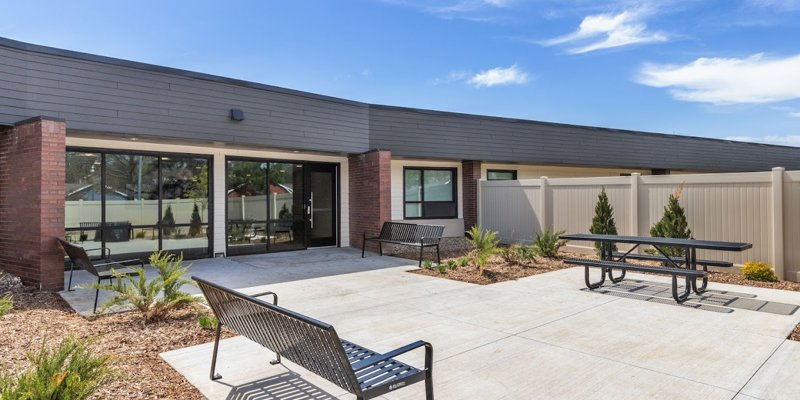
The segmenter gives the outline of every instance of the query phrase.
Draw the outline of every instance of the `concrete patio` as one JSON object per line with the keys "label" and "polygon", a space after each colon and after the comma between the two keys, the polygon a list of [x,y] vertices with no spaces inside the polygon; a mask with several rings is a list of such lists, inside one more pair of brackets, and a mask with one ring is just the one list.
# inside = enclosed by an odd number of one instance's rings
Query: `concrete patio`
{"label": "concrete patio", "polygon": [[[483,287],[405,272],[416,267],[414,261],[371,255],[362,260],[359,253],[348,248],[197,261],[192,272],[249,293],[267,290],[278,292],[283,306],[335,325],[340,336],[381,353],[421,338],[434,344],[434,388],[438,399],[677,399],[791,399],[800,393],[800,343],[785,340],[800,318],[800,293],[711,283],[709,296],[678,306],[662,293],[667,280],[657,276],[632,274],[623,284],[598,293],[584,290],[582,268],[573,268]],[[268,364],[274,354],[239,336],[222,341],[217,368],[224,378],[214,383],[208,379],[211,343],[164,353],[162,357],[210,399],[279,398],[305,399],[354,398],[337,387],[289,362],[274,367]],[[424,399],[423,385],[419,384],[386,395],[390,399]],[[401,360],[421,366],[421,352]]]}

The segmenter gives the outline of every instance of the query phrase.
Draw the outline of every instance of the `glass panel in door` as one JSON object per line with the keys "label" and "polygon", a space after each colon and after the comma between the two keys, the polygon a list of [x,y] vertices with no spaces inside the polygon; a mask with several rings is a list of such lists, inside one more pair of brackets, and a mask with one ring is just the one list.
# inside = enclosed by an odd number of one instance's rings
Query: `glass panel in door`
{"label": "glass panel in door", "polygon": [[309,217],[307,222],[308,230],[308,247],[319,246],[335,246],[337,242],[337,187],[337,166],[333,164],[310,164],[306,166],[308,170],[308,201]]}
{"label": "glass panel in door", "polygon": [[268,196],[267,179],[268,163],[260,161],[238,160],[227,160],[226,190],[227,212],[226,222],[227,242],[227,253],[231,255],[266,252],[268,240],[267,230],[268,216],[267,202]]}
{"label": "glass panel in door", "polygon": [[303,196],[304,190],[304,171],[303,164],[287,163],[278,163],[270,162],[269,167],[269,220],[268,227],[269,251],[304,249],[305,245],[304,200]]}

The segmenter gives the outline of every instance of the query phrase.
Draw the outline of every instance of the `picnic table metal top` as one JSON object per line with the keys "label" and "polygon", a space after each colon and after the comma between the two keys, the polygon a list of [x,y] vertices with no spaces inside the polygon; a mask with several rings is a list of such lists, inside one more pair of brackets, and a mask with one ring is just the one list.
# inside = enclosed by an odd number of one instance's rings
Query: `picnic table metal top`
{"label": "picnic table metal top", "polygon": [[596,234],[564,234],[559,237],[565,240],[579,240],[601,242],[606,242],[638,244],[664,246],[687,247],[698,249],[729,251],[743,251],[752,248],[752,244],[746,243],[702,240],[691,239],[669,238],[642,236],[627,236]]}

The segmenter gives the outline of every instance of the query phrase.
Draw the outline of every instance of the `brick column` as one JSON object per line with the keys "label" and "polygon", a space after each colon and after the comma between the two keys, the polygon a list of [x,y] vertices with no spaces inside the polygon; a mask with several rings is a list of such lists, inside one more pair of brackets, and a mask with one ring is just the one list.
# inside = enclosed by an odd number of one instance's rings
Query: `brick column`
{"label": "brick column", "polygon": [[478,223],[478,208],[477,203],[478,181],[481,177],[481,162],[473,160],[464,160],[462,163],[462,184],[463,192],[462,196],[464,227],[467,231]]}
{"label": "brick column", "polygon": [[[350,245],[358,248],[362,246],[363,233],[367,232],[367,236],[376,236],[380,231],[383,222],[391,220],[391,152],[387,150],[373,150],[368,152],[349,156],[349,191]],[[368,248],[377,250],[377,244],[369,243]]]}
{"label": "brick column", "polygon": [[47,290],[62,290],[64,285],[64,269],[63,254],[54,237],[64,237],[65,187],[65,147],[66,125],[63,120],[44,117],[36,117],[20,122],[0,133],[0,268],[21,277],[25,283],[34,285]]}

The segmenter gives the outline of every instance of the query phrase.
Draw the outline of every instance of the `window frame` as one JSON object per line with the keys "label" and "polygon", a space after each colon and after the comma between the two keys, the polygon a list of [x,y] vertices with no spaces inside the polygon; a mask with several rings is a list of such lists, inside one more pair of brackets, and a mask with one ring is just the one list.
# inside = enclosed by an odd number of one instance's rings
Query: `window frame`
{"label": "window frame", "polygon": [[[67,146],[64,152],[96,153],[100,155],[101,165],[101,188],[106,188],[107,155],[115,154],[122,155],[132,155],[150,157],[155,157],[157,168],[158,216],[156,224],[130,225],[135,229],[157,229],[159,235],[158,242],[158,248],[171,253],[183,253],[187,255],[186,259],[205,258],[210,257],[214,250],[213,236],[214,228],[213,218],[214,212],[214,184],[213,179],[214,169],[214,154],[168,152],[158,151],[79,146]],[[164,209],[162,165],[162,161],[164,157],[173,158],[201,158],[207,160],[209,178],[208,183],[208,221],[202,224],[206,228],[208,240],[207,250],[203,252],[194,252],[189,249],[164,249],[163,242],[164,237],[163,230],[164,226],[162,222]],[[106,216],[106,195],[105,190],[101,190],[101,228],[108,222]],[[140,258],[146,260],[150,253],[135,252],[131,253],[112,254],[114,257],[118,256],[132,258]],[[192,223],[178,223],[169,226],[174,228],[189,227]],[[65,232],[81,231],[81,228],[65,228]],[[106,248],[106,240],[103,236],[100,243],[102,247]]]}
{"label": "window frame", "polygon": [[[487,181],[496,181],[513,180],[517,180],[518,178],[518,172],[517,170],[507,169],[487,169]],[[493,179],[489,177],[490,172],[491,173],[511,173],[513,178],[509,179]]]}
{"label": "window frame", "polygon": [[[403,187],[402,191],[403,199],[403,220],[442,219],[458,219],[459,212],[458,201],[458,168],[454,167],[427,167],[403,166]],[[425,170],[440,171],[451,171],[453,182],[452,189],[453,201],[425,201],[424,176]],[[406,170],[420,171],[420,196],[421,200],[417,201],[406,201]],[[430,217],[425,215],[424,203],[450,204],[454,204],[454,215],[451,217]],[[421,211],[422,216],[416,217],[411,217],[407,216],[407,204],[419,204],[423,205]]]}

